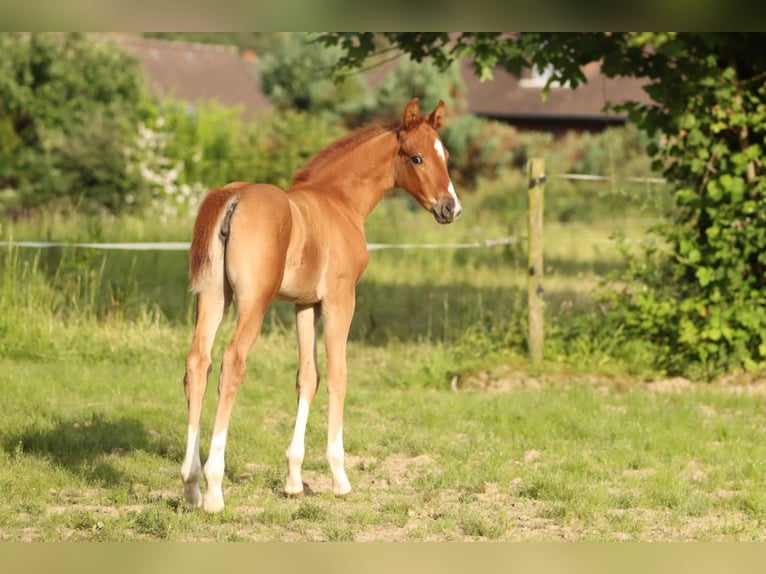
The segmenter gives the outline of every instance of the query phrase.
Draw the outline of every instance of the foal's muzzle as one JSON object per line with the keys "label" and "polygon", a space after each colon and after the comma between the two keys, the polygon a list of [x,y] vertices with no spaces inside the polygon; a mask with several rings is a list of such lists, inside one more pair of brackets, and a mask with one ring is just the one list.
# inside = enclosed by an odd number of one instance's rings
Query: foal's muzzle
{"label": "foal's muzzle", "polygon": [[456,220],[462,211],[461,205],[451,197],[442,198],[432,204],[431,210],[437,222],[441,224],[446,224],[451,223]]}

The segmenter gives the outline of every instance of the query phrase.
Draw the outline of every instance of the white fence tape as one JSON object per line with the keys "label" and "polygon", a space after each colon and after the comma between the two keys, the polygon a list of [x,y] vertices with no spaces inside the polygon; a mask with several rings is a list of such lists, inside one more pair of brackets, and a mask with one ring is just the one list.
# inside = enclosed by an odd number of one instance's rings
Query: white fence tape
{"label": "white fence tape", "polygon": [[506,237],[504,238],[465,243],[441,244],[393,244],[367,243],[368,250],[397,249],[435,249],[450,248],[457,249],[490,247],[515,244],[518,240],[516,237]]}
{"label": "white fence tape", "polygon": [[82,243],[27,241],[0,241],[0,247],[19,247],[42,248],[61,247],[109,250],[154,250],[177,251],[188,250],[190,245],[188,242],[141,242],[115,243]]}
{"label": "white fence tape", "polygon": [[[191,245],[187,242],[137,242],[115,243],[54,242],[32,241],[0,241],[0,247],[12,247],[45,248],[58,247],[112,250],[123,250],[146,251],[152,250],[161,251],[187,251]],[[368,244],[369,251],[387,249],[456,249],[489,247],[514,244],[519,240],[514,237],[504,237],[506,238],[492,239],[468,243],[438,244],[392,244],[372,243]]]}
{"label": "white fence tape", "polygon": [[552,176],[559,179],[578,181],[627,181],[633,183],[647,183],[660,184],[667,183],[666,179],[658,177],[628,176],[624,177],[620,176],[609,176],[582,174],[565,173]]}

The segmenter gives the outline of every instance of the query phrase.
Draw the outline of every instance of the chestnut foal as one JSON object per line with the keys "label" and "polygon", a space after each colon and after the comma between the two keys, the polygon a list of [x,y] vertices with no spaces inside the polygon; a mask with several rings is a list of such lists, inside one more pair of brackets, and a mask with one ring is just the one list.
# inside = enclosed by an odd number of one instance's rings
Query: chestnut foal
{"label": "chestnut foal", "polygon": [[[443,225],[455,221],[462,209],[447,170],[447,152],[437,134],[444,121],[444,105],[441,101],[429,116],[421,115],[416,97],[406,105],[400,125],[394,127],[372,126],[362,128],[327,146],[295,174],[290,188],[283,190],[271,185],[235,182],[210,192],[203,201],[196,219],[190,253],[190,286],[196,297],[197,312],[193,340],[187,356],[184,383],[189,412],[187,446],[181,470],[187,510],[201,506],[208,512],[222,511],[224,504],[222,485],[226,437],[235,396],[244,378],[246,357],[258,338],[266,310],[275,298],[295,303],[299,359],[296,387],[298,400],[294,432],[286,453],[288,471],[284,490],[287,495],[301,495],[304,488],[301,475],[307,417],[319,383],[316,353],[318,320],[323,319],[329,401],[326,456],[332,474],[334,494],[343,495],[352,490],[344,468],[343,413],[347,382],[346,345],[355,305],[355,288],[369,260],[363,222],[386,193],[395,188],[404,188]],[[217,328],[233,296],[238,312],[235,332],[223,355],[218,391],[218,402],[208,460],[204,467],[207,489],[203,500],[200,490],[200,414],[211,363],[211,350]]]}

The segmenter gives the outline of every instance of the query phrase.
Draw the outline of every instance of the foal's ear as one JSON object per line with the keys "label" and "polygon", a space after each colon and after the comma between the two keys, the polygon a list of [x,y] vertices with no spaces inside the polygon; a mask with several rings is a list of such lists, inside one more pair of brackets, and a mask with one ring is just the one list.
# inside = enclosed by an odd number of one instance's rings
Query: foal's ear
{"label": "foal's ear", "polygon": [[430,115],[428,119],[428,123],[434,130],[438,130],[442,126],[444,122],[445,108],[444,102],[440,100],[437,106],[434,110]]}
{"label": "foal's ear", "polygon": [[403,114],[402,123],[402,127],[406,130],[414,126],[420,119],[421,115],[418,103],[419,99],[415,96],[406,106]]}

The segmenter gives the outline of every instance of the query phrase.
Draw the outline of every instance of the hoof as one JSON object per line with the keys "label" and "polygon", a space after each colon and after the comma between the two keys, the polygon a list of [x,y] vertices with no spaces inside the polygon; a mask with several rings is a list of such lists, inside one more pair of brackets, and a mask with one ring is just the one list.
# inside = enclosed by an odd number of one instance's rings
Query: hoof
{"label": "hoof", "polygon": [[337,497],[341,498],[345,497],[350,494],[352,489],[349,483],[343,484],[345,485],[334,486],[333,490],[333,494]]}
{"label": "hoof", "polygon": [[202,506],[201,501],[196,503],[194,502],[186,501],[183,508],[185,512],[189,512],[194,511],[201,507]]}
{"label": "hoof", "polygon": [[210,513],[214,513],[221,512],[224,508],[224,501],[222,496],[210,495],[209,494],[205,496],[203,506],[204,511]]}
{"label": "hoof", "polygon": [[300,498],[304,496],[313,496],[314,492],[309,485],[304,481],[299,488],[291,487],[286,486],[284,492],[285,496],[289,498]]}
{"label": "hoof", "polygon": [[199,489],[185,492],[185,497],[184,510],[189,511],[194,510],[202,506],[202,498]]}

